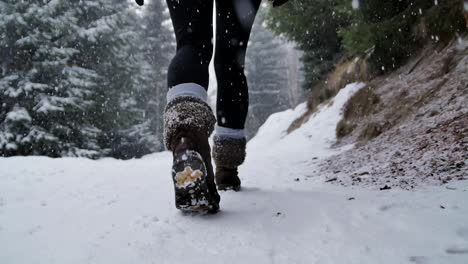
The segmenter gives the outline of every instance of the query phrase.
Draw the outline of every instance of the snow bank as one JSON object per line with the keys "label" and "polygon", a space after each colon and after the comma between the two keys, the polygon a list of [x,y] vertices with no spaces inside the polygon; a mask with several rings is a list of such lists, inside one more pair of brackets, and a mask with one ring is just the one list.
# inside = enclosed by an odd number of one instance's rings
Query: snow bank
{"label": "snow bank", "polygon": [[297,158],[296,154],[300,154],[309,159],[315,156],[325,156],[332,155],[336,151],[329,148],[336,140],[336,126],[341,117],[343,104],[357,91],[366,85],[362,83],[352,83],[343,88],[332,100],[319,106],[317,112],[313,114],[309,120],[299,128],[288,135],[287,130],[291,123],[302,115],[307,111],[305,102],[293,110],[289,110],[271,115],[254,138],[249,141],[248,146],[248,153],[256,152],[260,151],[275,155]]}
{"label": "snow bank", "polygon": [[307,107],[306,102],[298,105],[295,109],[289,109],[285,111],[277,113],[271,115],[259,129],[255,137],[250,140],[249,144],[254,147],[259,147],[266,146],[272,143],[279,141],[287,135],[287,131],[292,122],[301,116],[307,111]]}

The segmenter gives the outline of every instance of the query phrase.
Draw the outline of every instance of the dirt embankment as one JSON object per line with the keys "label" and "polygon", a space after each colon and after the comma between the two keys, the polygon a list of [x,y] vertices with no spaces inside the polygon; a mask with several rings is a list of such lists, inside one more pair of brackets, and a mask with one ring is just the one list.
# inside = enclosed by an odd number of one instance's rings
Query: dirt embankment
{"label": "dirt embankment", "polygon": [[345,117],[337,127],[337,135],[341,138],[338,144],[356,143],[356,147],[351,150],[330,158],[321,163],[319,174],[336,183],[344,185],[372,185],[380,188],[397,187],[407,189],[426,184],[442,184],[455,180],[468,179],[468,46],[466,37],[464,41],[456,40],[444,47],[428,48],[419,56],[392,74],[372,80],[365,89],[350,100],[343,110]]}

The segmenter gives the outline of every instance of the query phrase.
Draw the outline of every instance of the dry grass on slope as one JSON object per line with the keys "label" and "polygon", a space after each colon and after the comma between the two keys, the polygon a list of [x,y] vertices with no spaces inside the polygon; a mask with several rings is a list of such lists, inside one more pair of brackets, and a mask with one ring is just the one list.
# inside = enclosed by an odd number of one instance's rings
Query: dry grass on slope
{"label": "dry grass on slope", "polygon": [[336,178],[334,182],[346,185],[361,184],[382,187],[387,186],[408,189],[425,184],[443,184],[453,180],[468,179],[468,45],[462,45],[456,41],[443,48],[436,50],[432,47],[425,50],[420,57],[390,75],[377,78],[369,83],[367,88],[354,96],[344,109],[344,118],[337,128],[337,133],[342,137],[341,144],[358,143],[354,149],[330,158],[321,164],[320,175],[327,179]]}
{"label": "dry grass on slope", "polygon": [[[343,118],[338,124],[336,130],[337,138],[342,138],[350,134],[357,127],[358,123],[377,110],[376,108],[379,106],[380,101],[380,97],[376,95],[371,86],[367,86],[354,94],[348,101],[345,105],[343,109]],[[368,138],[372,138],[378,136],[381,129],[375,126],[375,128],[370,128],[370,125],[366,134]]]}

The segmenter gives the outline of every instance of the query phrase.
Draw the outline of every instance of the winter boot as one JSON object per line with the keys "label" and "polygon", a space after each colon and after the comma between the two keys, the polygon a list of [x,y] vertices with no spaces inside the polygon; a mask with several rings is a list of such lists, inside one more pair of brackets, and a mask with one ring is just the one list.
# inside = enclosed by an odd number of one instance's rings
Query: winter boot
{"label": "winter boot", "polygon": [[238,167],[244,162],[246,155],[246,137],[230,137],[216,134],[214,137],[213,156],[216,166],[216,172],[215,177],[218,190],[230,190],[239,191],[241,187],[241,181],[238,176]]}
{"label": "winter boot", "polygon": [[216,189],[213,170],[211,163],[210,148],[208,141],[209,136],[213,130],[216,120],[210,107],[204,101],[192,96],[181,96],[173,99],[167,104],[164,115],[164,138],[166,147],[173,152],[173,159],[172,176],[175,192],[175,200],[176,208],[187,212],[216,213],[219,209],[220,198]]}

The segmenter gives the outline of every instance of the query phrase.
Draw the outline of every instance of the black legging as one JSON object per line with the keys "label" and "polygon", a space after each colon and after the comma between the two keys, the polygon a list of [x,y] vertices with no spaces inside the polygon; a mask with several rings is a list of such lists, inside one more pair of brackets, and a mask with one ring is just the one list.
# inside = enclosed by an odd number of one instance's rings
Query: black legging
{"label": "black legging", "polygon": [[[218,84],[217,105],[216,113],[219,125],[227,128],[240,129],[244,128],[248,110],[248,88],[244,71],[245,55],[251,29],[260,4],[261,0],[216,0],[216,46],[214,62]],[[213,31],[212,26],[213,0],[166,0],[170,13],[177,41],[177,52],[169,67],[168,74],[168,88],[183,83],[196,83],[208,90],[209,77],[208,68],[213,52]]]}

